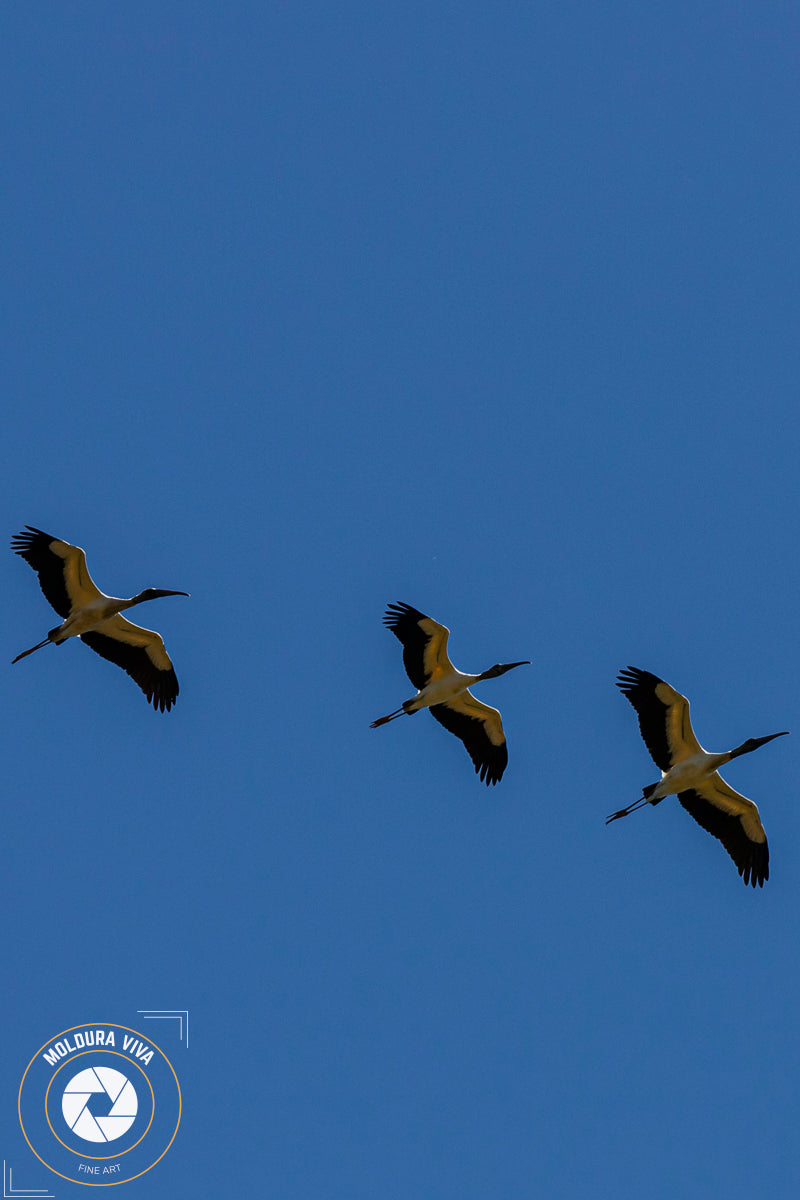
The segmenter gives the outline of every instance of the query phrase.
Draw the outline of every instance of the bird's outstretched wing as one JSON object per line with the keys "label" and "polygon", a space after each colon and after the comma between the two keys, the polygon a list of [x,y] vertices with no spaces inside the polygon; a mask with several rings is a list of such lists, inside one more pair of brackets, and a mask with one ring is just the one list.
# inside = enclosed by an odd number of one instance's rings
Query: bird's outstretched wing
{"label": "bird's outstretched wing", "polygon": [[508,751],[500,711],[477,700],[469,691],[464,691],[448,703],[431,706],[429,711],[436,720],[462,741],[474,764],[476,772],[486,785],[495,784],[501,779],[508,762]]}
{"label": "bird's outstretched wing", "polygon": [[55,611],[63,618],[67,618],[72,610],[104,595],[95,585],[89,574],[83,549],[56,538],[34,527],[26,526],[27,531],[13,536],[11,544],[13,550],[27,561],[37,573],[42,592]]}
{"label": "bird's outstretched wing", "polygon": [[80,635],[82,641],[102,657],[121,667],[138,685],[156,709],[169,712],[179,693],[179,686],[174,669],[160,634],[136,625],[118,614],[102,623],[102,631],[94,630]]}
{"label": "bird's outstretched wing", "polygon": [[715,772],[695,788],[678,794],[679,802],[701,826],[719,840],[732,858],[745,884],[762,886],[769,877],[769,853],[767,839],[756,805],[731,787]]}
{"label": "bird's outstretched wing", "polygon": [[443,675],[452,673],[454,669],[447,655],[449,629],[406,603],[389,604],[383,619],[385,624],[403,644],[403,661],[410,681],[419,691],[427,684]]}
{"label": "bird's outstretched wing", "polygon": [[692,729],[689,714],[689,701],[669,684],[652,673],[629,666],[618,674],[617,685],[636,710],[643,739],[655,763],[663,772],[702,751]]}

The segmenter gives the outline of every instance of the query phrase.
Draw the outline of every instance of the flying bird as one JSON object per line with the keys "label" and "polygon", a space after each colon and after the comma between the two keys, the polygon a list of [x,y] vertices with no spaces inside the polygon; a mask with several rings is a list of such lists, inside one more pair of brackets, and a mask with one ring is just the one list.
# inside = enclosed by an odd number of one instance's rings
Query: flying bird
{"label": "flying bird", "polygon": [[710,754],[701,747],[692,729],[689,716],[689,701],[666,682],[652,673],[629,666],[620,672],[616,682],[638,714],[641,733],[649,752],[662,773],[661,781],[643,788],[642,798],[608,817],[607,824],[647,804],[657,805],[667,795],[676,794],[681,804],[704,829],[718,838],[733,860],[746,885],[761,886],[769,877],[769,857],[767,840],[756,805],[730,787],[718,773],[718,768],[737,757],[751,752],[777,737],[786,736],[788,731],[748,740],[731,751]]}
{"label": "flying bird", "polygon": [[49,643],[58,645],[75,635],[102,657],[122,667],[138,685],[157,710],[168,711],[177,698],[179,687],[176,675],[160,634],[133,624],[120,615],[122,611],[144,602],[165,596],[180,595],[189,596],[187,592],[148,588],[127,600],[108,596],[98,589],[89,575],[84,550],[27,525],[27,531],[13,536],[11,548],[30,564],[38,576],[41,590],[55,611],[64,619],[62,624],[51,630],[44,640],[16,657],[14,663]]}
{"label": "flying bird", "polygon": [[376,728],[400,716],[428,708],[435,719],[463,742],[475,766],[475,771],[486,785],[495,784],[501,779],[508,762],[507,746],[499,711],[477,700],[468,689],[477,682],[499,676],[519,665],[531,665],[527,662],[498,664],[477,675],[464,674],[454,667],[447,654],[449,629],[407,604],[388,605],[383,621],[403,645],[403,660],[409,678],[418,691],[416,696],[404,702],[399,709],[373,722],[370,727]]}

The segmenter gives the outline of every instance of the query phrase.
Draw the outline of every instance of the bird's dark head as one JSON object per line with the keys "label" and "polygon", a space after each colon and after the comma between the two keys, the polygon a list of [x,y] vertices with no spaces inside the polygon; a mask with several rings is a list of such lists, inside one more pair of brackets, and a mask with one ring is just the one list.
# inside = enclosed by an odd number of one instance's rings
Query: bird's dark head
{"label": "bird's dark head", "polygon": [[505,664],[496,664],[483,673],[480,677],[480,680],[490,679],[501,675],[512,669],[521,665],[532,665],[528,659],[524,661]]}
{"label": "bird's dark head", "polygon": [[177,591],[153,588],[147,588],[136,597],[137,602],[142,602],[167,596],[180,595],[188,597],[191,594],[181,591]]}
{"label": "bird's dark head", "polygon": [[782,732],[759,738],[751,738],[746,741],[740,746],[731,752],[731,758],[736,757],[751,752],[778,737],[788,735],[788,731],[782,731]]}

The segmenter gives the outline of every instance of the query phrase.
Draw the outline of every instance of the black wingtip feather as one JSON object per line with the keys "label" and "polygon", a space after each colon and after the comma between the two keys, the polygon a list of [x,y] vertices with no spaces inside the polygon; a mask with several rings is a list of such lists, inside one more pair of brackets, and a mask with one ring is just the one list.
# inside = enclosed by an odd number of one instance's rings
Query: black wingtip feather
{"label": "black wingtip feather", "polygon": [[660,678],[652,673],[632,666],[629,666],[619,671],[616,681],[616,684],[626,696],[638,689],[653,691],[658,684],[662,682]]}
{"label": "black wingtip feather", "polygon": [[[57,539],[41,530],[31,526],[26,526],[27,532],[21,532],[12,536],[11,541],[11,548],[14,552],[27,559],[32,551],[44,551],[51,542]],[[37,548],[36,542],[40,543]]]}
{"label": "black wingtip feather", "polygon": [[402,602],[395,604],[388,604],[383,619],[384,624],[395,633],[399,626],[404,623],[416,625],[420,619],[425,619],[425,614],[409,605]]}

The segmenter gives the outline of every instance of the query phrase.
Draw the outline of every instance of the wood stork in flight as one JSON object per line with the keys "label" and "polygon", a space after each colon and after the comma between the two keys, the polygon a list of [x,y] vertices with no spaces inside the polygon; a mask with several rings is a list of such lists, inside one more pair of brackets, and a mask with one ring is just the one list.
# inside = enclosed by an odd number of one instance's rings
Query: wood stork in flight
{"label": "wood stork in flight", "polygon": [[787,731],[759,738],[750,738],[735,749],[721,753],[709,753],[700,746],[692,729],[689,716],[689,700],[653,673],[630,667],[620,672],[616,682],[637,712],[642,736],[653,759],[662,772],[662,781],[643,788],[643,795],[637,802],[607,817],[607,824],[647,804],[657,805],[666,795],[676,794],[681,804],[703,828],[719,839],[733,860],[746,885],[761,886],[769,876],[769,859],[767,839],[755,804],[731,788],[718,774],[718,768],[737,757],[751,752],[775,738],[786,735]]}
{"label": "wood stork in flight", "polygon": [[481,780],[493,785],[501,779],[508,762],[507,746],[499,711],[480,702],[467,689],[480,681],[496,677],[519,665],[531,665],[527,661],[496,665],[478,675],[463,674],[454,667],[447,654],[449,629],[407,604],[388,605],[383,621],[403,644],[403,660],[409,678],[418,691],[416,696],[404,702],[398,710],[373,722],[370,727],[375,728],[405,714],[411,714],[428,707],[432,716],[448,730],[461,739],[470,755]]}
{"label": "wood stork in flight", "polygon": [[89,575],[84,550],[27,525],[27,531],[12,537],[12,549],[30,564],[37,574],[42,592],[56,612],[65,619],[62,624],[50,631],[44,640],[16,657],[16,662],[49,643],[58,645],[76,635],[96,653],[123,668],[139,686],[156,709],[169,710],[178,697],[179,687],[173,666],[160,635],[156,632],[134,625],[119,614],[123,611],[146,601],[165,596],[190,594],[185,592],[148,588],[127,600],[104,595],[96,586]]}

